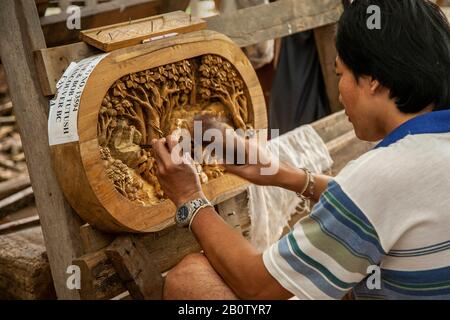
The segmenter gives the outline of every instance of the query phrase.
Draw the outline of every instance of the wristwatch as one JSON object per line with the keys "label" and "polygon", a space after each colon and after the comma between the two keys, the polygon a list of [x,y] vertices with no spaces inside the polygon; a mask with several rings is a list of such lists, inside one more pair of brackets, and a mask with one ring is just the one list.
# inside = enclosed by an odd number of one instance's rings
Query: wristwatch
{"label": "wristwatch", "polygon": [[180,206],[177,210],[175,216],[175,221],[178,226],[186,228],[187,226],[190,229],[191,222],[200,209],[211,206],[212,208],[212,205],[207,199],[203,198],[197,198],[186,203]]}

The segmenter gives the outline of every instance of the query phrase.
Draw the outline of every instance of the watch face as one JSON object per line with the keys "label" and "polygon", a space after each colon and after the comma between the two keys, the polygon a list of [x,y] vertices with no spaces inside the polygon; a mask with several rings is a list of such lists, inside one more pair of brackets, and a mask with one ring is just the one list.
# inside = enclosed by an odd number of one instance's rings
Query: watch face
{"label": "watch face", "polygon": [[185,206],[183,206],[179,208],[177,212],[177,220],[181,222],[185,221],[188,218],[189,212],[188,208]]}

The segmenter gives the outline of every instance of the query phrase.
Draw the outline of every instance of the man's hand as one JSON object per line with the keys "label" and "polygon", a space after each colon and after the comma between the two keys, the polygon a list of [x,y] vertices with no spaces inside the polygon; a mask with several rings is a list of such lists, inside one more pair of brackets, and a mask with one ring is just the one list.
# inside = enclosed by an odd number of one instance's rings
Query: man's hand
{"label": "man's hand", "polygon": [[204,197],[198,175],[192,159],[189,154],[180,155],[173,151],[178,142],[173,136],[169,136],[166,138],[153,140],[152,145],[155,155],[157,166],[157,177],[164,192],[174,204],[178,207],[187,202],[200,197]]}
{"label": "man's hand", "polygon": [[[274,177],[269,175],[263,175],[262,172],[264,168],[269,168],[273,165],[273,161],[271,154],[262,146],[258,144],[258,138],[248,138],[238,135],[232,127],[224,123],[213,117],[207,116],[202,116],[195,119],[202,122],[203,133],[204,132],[210,129],[220,129],[222,140],[217,142],[223,145],[223,155],[233,155],[234,163],[228,163],[227,159],[223,159],[227,171],[243,178],[254,184],[261,185],[270,185],[273,183]],[[238,160],[245,160],[239,164]],[[250,163],[250,160],[256,160],[255,162]],[[252,159],[249,154],[254,154]],[[239,152],[243,152],[243,154],[238,154]]]}

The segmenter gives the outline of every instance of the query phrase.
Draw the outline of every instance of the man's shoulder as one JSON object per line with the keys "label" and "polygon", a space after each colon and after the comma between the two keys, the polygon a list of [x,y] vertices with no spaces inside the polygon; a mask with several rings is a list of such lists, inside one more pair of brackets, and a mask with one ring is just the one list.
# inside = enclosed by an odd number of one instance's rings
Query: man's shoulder
{"label": "man's shoulder", "polygon": [[351,163],[336,177],[335,181],[350,200],[360,209],[377,231],[379,235],[384,248],[389,248],[401,234],[413,228],[417,222],[428,220],[437,223],[446,223],[450,221],[448,215],[443,215],[442,208],[450,207],[450,199],[446,193],[450,188],[450,134],[411,135],[387,147],[374,149]]}
{"label": "man's shoulder", "polygon": [[345,188],[349,185],[362,184],[368,186],[388,183],[391,185],[397,183],[403,188],[409,188],[404,184],[413,179],[416,181],[422,172],[438,176],[440,174],[448,174],[450,171],[450,133],[444,134],[432,134],[410,135],[387,147],[377,148],[368,152],[357,159],[350,162],[336,177],[336,181]]}

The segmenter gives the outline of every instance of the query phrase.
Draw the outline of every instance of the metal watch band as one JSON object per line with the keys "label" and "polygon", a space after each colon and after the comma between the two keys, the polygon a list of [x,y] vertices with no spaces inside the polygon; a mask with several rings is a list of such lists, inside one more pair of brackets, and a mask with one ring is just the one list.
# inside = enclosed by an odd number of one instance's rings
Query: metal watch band
{"label": "metal watch band", "polygon": [[[203,198],[199,198],[190,201],[182,205],[177,209],[177,213],[175,217],[175,220],[178,226],[183,227],[190,227],[191,223],[191,222],[199,210],[203,208],[208,206],[212,206],[210,202],[207,199]],[[188,210],[188,212],[187,217],[182,220],[179,220],[178,214],[179,216],[179,210]]]}

